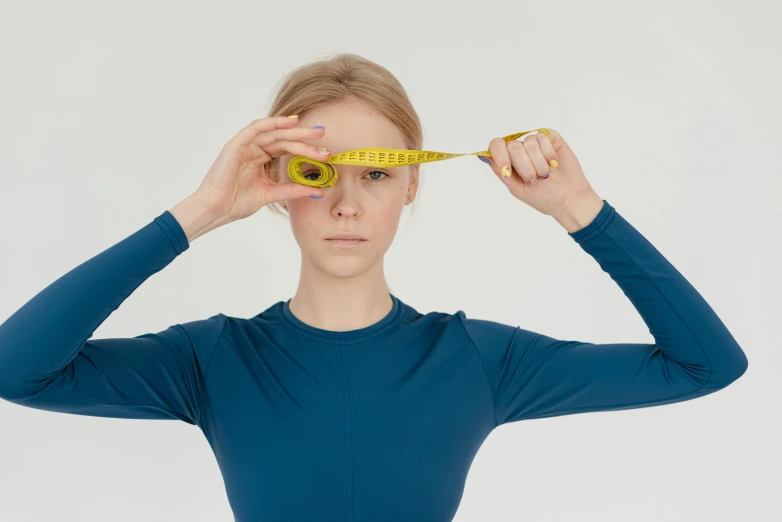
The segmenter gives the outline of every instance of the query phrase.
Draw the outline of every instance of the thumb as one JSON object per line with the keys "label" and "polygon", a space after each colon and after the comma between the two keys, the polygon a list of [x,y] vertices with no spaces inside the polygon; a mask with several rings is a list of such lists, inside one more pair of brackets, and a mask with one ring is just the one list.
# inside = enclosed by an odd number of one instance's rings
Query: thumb
{"label": "thumb", "polygon": [[322,197],[322,189],[317,187],[313,187],[296,183],[280,183],[269,187],[267,201],[272,202],[309,196],[317,196],[318,198]]}
{"label": "thumb", "polygon": [[562,147],[566,147],[566,149],[570,149],[568,145],[560,133],[553,129],[549,128],[550,135],[549,139],[555,152],[559,152]]}

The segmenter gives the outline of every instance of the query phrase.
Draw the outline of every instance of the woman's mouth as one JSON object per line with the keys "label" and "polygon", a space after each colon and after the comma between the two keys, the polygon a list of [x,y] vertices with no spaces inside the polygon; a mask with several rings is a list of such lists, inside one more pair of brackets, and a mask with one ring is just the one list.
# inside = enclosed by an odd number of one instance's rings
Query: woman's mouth
{"label": "woman's mouth", "polygon": [[366,241],[362,239],[326,239],[332,245],[339,248],[353,248],[358,246]]}

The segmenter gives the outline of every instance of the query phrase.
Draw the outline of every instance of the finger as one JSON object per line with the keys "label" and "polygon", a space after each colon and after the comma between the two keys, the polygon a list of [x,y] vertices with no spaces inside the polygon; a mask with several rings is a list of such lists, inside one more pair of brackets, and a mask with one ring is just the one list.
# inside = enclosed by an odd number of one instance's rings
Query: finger
{"label": "finger", "polygon": [[297,125],[299,118],[291,118],[284,116],[277,116],[275,117],[257,119],[238,132],[226,145],[236,147],[247,145],[260,133],[279,128],[288,128]]}
{"label": "finger", "polygon": [[524,183],[529,183],[537,178],[537,173],[535,167],[527,153],[524,143],[514,140],[509,142],[507,148],[510,155],[512,165],[515,171]]}
{"label": "finger", "polygon": [[287,154],[300,155],[308,157],[322,162],[326,160],[330,157],[330,153],[327,149],[319,148],[317,146],[299,141],[280,140],[272,143],[261,148],[253,143],[253,147],[262,150],[271,157],[279,157]]}
{"label": "finger", "polygon": [[239,178],[243,178],[249,175],[256,176],[260,175],[264,178],[270,181],[265,166],[268,162],[268,155],[264,155],[267,157],[260,156],[245,163],[240,167]]}
{"label": "finger", "polygon": [[260,134],[253,139],[252,143],[265,148],[276,141],[281,140],[316,140],[323,137],[325,130],[321,125],[320,128],[310,127],[311,128],[302,127],[298,127],[286,129],[276,129]]}
{"label": "finger", "polygon": [[522,141],[526,152],[535,169],[535,178],[529,182],[533,183],[537,181],[537,176],[543,177],[544,176],[548,176],[551,168],[543,154],[538,138],[534,135],[530,135]]}
{"label": "finger", "polygon": [[[506,181],[511,176],[511,163],[508,151],[506,146],[506,142],[501,138],[498,137],[491,140],[488,150],[491,154],[491,158],[489,158],[489,165],[495,173],[502,181]],[[503,176],[505,174],[508,176]]]}
{"label": "finger", "polygon": [[[557,155],[552,142],[543,132],[539,132],[535,135],[540,145],[543,155],[546,160],[547,164],[552,168],[556,168],[558,166]],[[555,131],[551,130],[553,137]]]}
{"label": "finger", "polygon": [[555,154],[562,146],[565,143],[562,137],[556,130],[549,128],[548,130],[551,136],[546,136],[543,132],[544,135],[551,144]]}
{"label": "finger", "polygon": [[273,183],[267,187],[267,203],[304,197],[315,195],[323,197],[323,189],[318,187],[314,187],[297,183]]}

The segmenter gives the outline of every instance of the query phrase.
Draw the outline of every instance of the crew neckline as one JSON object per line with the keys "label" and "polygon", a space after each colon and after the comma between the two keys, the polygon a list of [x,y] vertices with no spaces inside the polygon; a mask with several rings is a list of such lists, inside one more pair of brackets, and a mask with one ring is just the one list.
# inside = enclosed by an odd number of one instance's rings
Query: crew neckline
{"label": "crew neckline", "polygon": [[403,306],[400,300],[394,294],[389,293],[394,305],[387,315],[372,325],[357,329],[345,331],[335,331],[318,328],[307,324],[300,320],[291,311],[289,305],[292,298],[281,302],[282,316],[288,325],[300,333],[322,341],[339,343],[352,342],[359,342],[380,334],[397,324],[401,318]]}

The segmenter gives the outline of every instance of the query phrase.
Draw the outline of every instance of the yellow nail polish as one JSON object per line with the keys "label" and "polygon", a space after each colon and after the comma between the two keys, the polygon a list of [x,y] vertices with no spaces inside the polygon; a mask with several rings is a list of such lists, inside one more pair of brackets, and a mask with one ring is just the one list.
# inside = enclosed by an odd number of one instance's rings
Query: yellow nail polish
{"label": "yellow nail polish", "polygon": [[502,175],[506,178],[510,176],[511,172],[510,166],[504,165],[501,170]]}
{"label": "yellow nail polish", "polygon": [[551,166],[555,168],[558,167],[558,162],[556,160],[552,160],[549,162]]}
{"label": "yellow nail polish", "polygon": [[286,116],[289,118],[298,118],[298,115],[288,115],[290,116]]}

